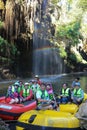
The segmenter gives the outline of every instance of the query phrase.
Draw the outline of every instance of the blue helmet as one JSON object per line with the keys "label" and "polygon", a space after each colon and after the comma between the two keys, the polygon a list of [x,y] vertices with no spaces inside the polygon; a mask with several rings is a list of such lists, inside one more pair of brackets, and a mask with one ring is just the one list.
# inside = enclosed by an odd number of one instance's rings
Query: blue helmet
{"label": "blue helmet", "polygon": [[79,86],[80,88],[80,83],[78,82],[76,82],[74,86]]}
{"label": "blue helmet", "polygon": [[17,80],[14,84],[14,85],[19,86],[20,86],[20,84]]}

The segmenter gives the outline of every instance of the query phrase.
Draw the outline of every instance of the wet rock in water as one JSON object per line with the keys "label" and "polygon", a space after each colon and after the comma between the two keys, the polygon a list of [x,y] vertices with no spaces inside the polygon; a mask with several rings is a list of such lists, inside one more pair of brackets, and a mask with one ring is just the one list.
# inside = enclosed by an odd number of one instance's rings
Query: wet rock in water
{"label": "wet rock in water", "polygon": [[75,115],[80,121],[80,128],[83,129],[87,130],[87,98],[84,103],[81,104],[78,111]]}
{"label": "wet rock in water", "polygon": [[0,130],[10,130],[9,127],[9,125],[5,123],[1,118],[0,121]]}

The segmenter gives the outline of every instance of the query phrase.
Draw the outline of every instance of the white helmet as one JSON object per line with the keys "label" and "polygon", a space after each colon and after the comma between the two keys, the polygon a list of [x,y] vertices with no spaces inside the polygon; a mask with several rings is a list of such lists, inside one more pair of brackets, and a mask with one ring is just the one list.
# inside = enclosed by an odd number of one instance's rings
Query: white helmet
{"label": "white helmet", "polygon": [[35,75],[35,78],[39,78],[39,76],[37,75]]}
{"label": "white helmet", "polygon": [[24,85],[26,86],[30,84],[28,83],[27,81]]}

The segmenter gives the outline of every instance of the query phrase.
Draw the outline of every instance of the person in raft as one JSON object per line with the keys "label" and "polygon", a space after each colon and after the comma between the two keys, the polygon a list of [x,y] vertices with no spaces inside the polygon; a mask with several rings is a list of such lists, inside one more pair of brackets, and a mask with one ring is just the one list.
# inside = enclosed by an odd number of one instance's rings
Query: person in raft
{"label": "person in raft", "polygon": [[55,101],[52,103],[53,109],[57,109],[58,106],[57,105],[56,99],[54,93],[53,88],[51,83],[47,83],[46,85],[46,89],[49,95],[49,99],[52,101]]}
{"label": "person in raft", "polygon": [[44,110],[49,109],[53,109],[53,107],[51,103],[51,100],[49,99],[49,95],[46,89],[46,85],[43,81],[40,86],[40,88],[36,93],[37,107],[37,109],[40,109],[38,110],[43,109]]}
{"label": "person in raft", "polygon": [[32,80],[32,84],[31,88],[33,92],[34,98],[35,100],[36,98],[36,93],[38,89],[39,91],[40,86],[37,82],[37,80]]}
{"label": "person in raft", "polygon": [[67,83],[65,83],[62,85],[62,89],[60,90],[60,94],[58,98],[57,97],[57,102],[58,104],[62,103],[65,104],[69,102],[71,102],[71,93],[70,88],[69,88]]}
{"label": "person in raft", "polygon": [[20,98],[21,102],[24,101],[22,102],[27,101],[32,99],[34,95],[33,94],[32,89],[30,89],[29,84],[27,81],[24,85],[24,89],[20,92]]}
{"label": "person in raft", "polygon": [[80,87],[81,82],[80,84],[80,78],[78,77],[76,77],[73,81],[71,85],[71,90],[72,92],[75,86],[75,83],[78,83]]}
{"label": "person in raft", "polygon": [[12,86],[14,85],[10,86],[9,87],[7,91],[6,99],[5,99],[7,103],[11,104],[16,103],[20,102],[19,101],[18,87],[20,86],[16,85]]}
{"label": "person in raft", "polygon": [[81,104],[84,98],[84,92],[81,88],[79,83],[77,82],[76,84],[75,82],[74,89],[72,92],[71,97],[72,102],[79,105]]}
{"label": "person in raft", "polygon": [[41,81],[38,75],[35,75],[35,80],[37,80],[37,82],[40,86],[41,85]]}

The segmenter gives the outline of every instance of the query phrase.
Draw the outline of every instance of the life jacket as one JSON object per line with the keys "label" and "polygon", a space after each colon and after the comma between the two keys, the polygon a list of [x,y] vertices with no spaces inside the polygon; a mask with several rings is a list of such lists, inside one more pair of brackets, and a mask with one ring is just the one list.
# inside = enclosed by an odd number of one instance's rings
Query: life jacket
{"label": "life jacket", "polygon": [[33,84],[31,88],[34,93],[38,90],[39,90],[40,86],[37,84]]}
{"label": "life jacket", "polygon": [[79,90],[75,89],[74,90],[74,96],[78,97],[79,98],[83,97],[81,95],[81,88],[77,89]]}
{"label": "life jacket", "polygon": [[54,97],[53,93],[51,93],[50,92],[49,97],[52,101],[54,98]]}
{"label": "life jacket", "polygon": [[15,88],[12,84],[12,89],[11,87],[13,94],[15,92]]}
{"label": "life jacket", "polygon": [[62,89],[62,95],[65,96],[69,96],[69,88],[65,89]]}
{"label": "life jacket", "polygon": [[8,87],[8,90],[6,96],[6,97],[10,97],[13,98],[18,97],[18,90],[19,89],[15,88],[16,87],[12,85],[10,89]]}
{"label": "life jacket", "polygon": [[15,98],[14,97],[12,90],[8,90],[6,96],[7,97]]}
{"label": "life jacket", "polygon": [[[41,97],[41,99],[48,99],[49,97],[48,93],[45,89],[45,91],[38,90],[39,94]],[[41,104],[39,101],[38,104]]]}
{"label": "life jacket", "polygon": [[19,86],[18,89],[18,93],[20,93],[22,89],[23,91],[24,87],[23,85],[21,86]]}
{"label": "life jacket", "polygon": [[47,90],[47,91],[49,95],[49,97],[52,101],[54,98],[53,91],[54,90],[51,89]]}
{"label": "life jacket", "polygon": [[29,96],[29,94],[30,90],[28,89],[23,89],[23,97],[25,97]]}
{"label": "life jacket", "polygon": [[46,90],[44,91],[39,90],[39,93],[41,97],[41,99],[47,99],[49,97],[47,91]]}

